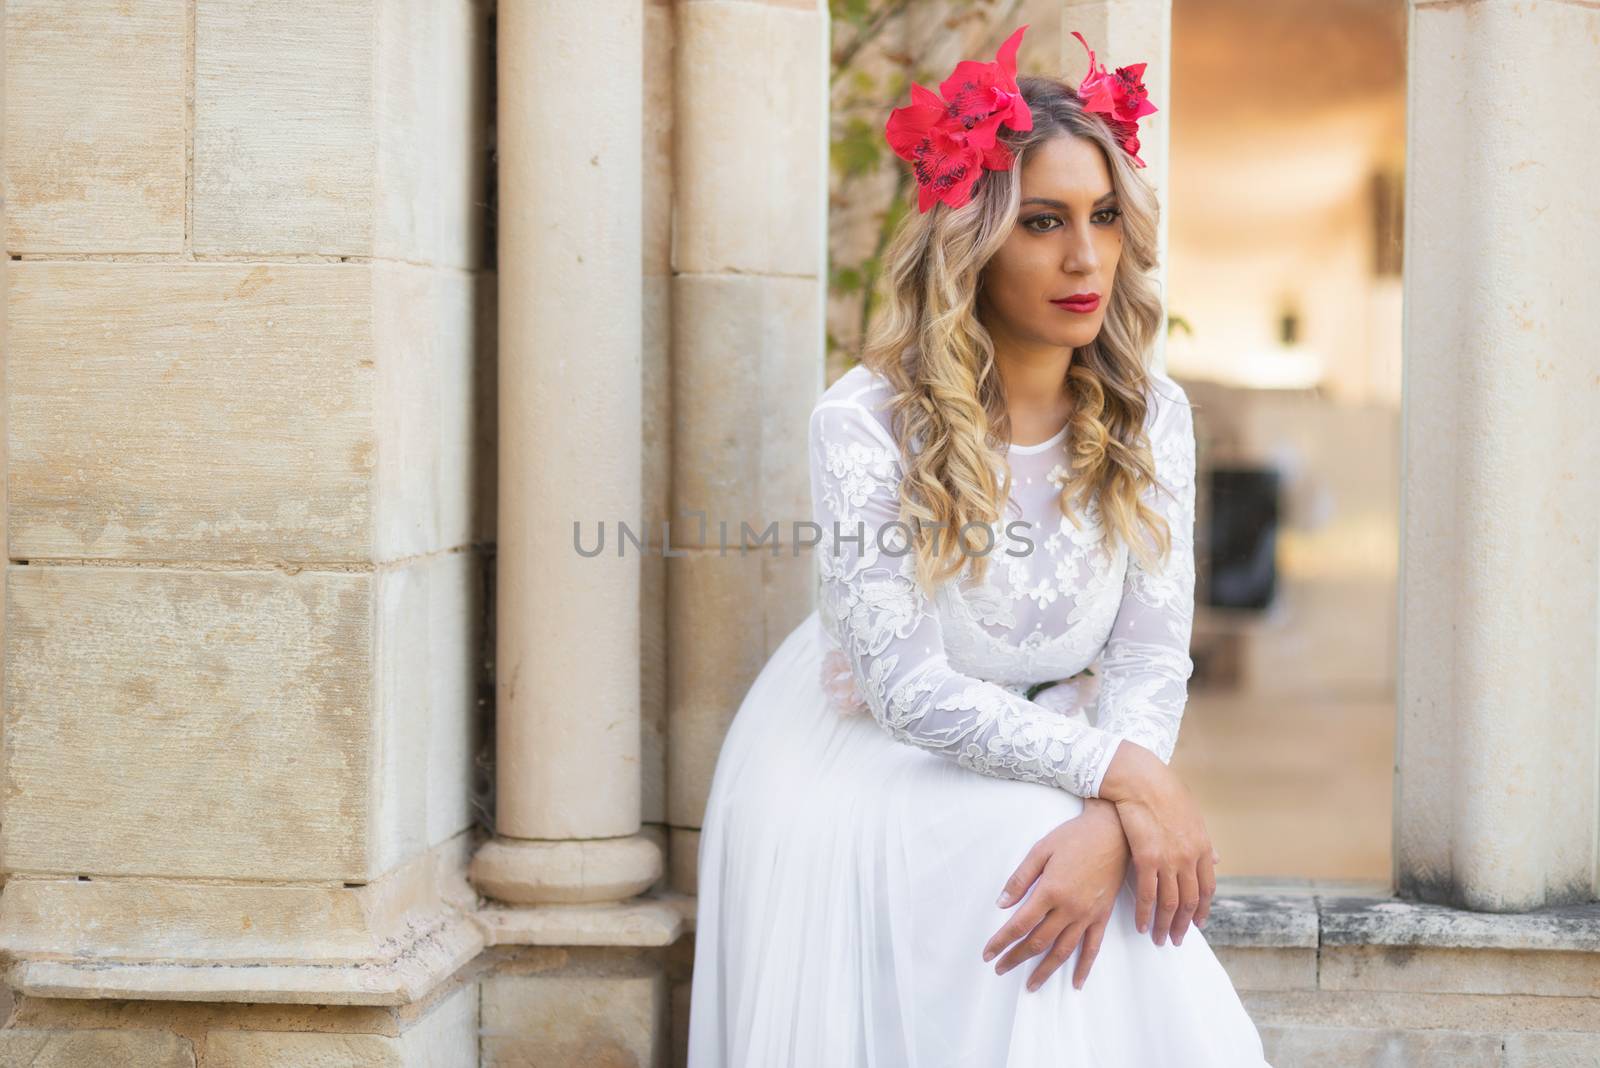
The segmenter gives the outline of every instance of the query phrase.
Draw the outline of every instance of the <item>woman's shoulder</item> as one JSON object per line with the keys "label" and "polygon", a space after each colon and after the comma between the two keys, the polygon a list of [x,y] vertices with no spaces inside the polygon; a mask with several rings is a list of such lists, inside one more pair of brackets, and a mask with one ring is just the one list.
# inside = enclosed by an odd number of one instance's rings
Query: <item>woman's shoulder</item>
{"label": "woman's shoulder", "polygon": [[1148,432],[1157,427],[1167,428],[1186,426],[1190,418],[1189,402],[1185,389],[1166,372],[1153,368],[1146,370],[1146,398],[1147,402],[1144,427]]}
{"label": "woman's shoulder", "polygon": [[885,377],[863,364],[856,363],[823,391],[812,412],[813,428],[846,428],[870,435],[892,449],[896,448],[891,429],[890,415],[894,389]]}

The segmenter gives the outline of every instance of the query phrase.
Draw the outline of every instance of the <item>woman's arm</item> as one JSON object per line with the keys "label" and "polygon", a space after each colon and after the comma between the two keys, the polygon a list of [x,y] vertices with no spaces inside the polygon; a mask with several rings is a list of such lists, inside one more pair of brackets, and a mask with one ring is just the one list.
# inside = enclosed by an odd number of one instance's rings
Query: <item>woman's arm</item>
{"label": "woman's arm", "polygon": [[821,529],[819,610],[823,624],[843,647],[855,681],[877,722],[897,740],[934,752],[983,775],[1049,784],[1081,797],[1096,797],[1119,740],[1110,731],[1059,715],[987,681],[955,671],[947,661],[939,614],[915,581],[908,527],[898,522],[898,486],[903,475],[898,447],[870,413],[857,403],[824,401],[813,410],[809,430],[810,469],[814,519]]}
{"label": "woman's arm", "polygon": [[1101,676],[1092,719],[1096,726],[1143,746],[1166,763],[1171,759],[1187,699],[1187,684],[1194,666],[1189,654],[1194,610],[1195,442],[1192,418],[1185,393],[1176,383],[1163,377],[1156,387],[1157,401],[1149,431],[1158,485],[1146,489],[1142,500],[1166,520],[1172,541],[1167,560],[1147,569],[1129,554],[1120,606],[1101,658]]}

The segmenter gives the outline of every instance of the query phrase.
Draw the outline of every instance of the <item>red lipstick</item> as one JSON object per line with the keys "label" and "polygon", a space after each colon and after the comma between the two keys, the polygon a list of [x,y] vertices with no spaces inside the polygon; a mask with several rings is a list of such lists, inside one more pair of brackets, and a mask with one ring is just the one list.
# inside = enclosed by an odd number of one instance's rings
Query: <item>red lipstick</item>
{"label": "red lipstick", "polygon": [[1050,302],[1058,307],[1071,311],[1081,313],[1093,312],[1098,306],[1100,298],[1098,293],[1078,293],[1067,297],[1052,299]]}

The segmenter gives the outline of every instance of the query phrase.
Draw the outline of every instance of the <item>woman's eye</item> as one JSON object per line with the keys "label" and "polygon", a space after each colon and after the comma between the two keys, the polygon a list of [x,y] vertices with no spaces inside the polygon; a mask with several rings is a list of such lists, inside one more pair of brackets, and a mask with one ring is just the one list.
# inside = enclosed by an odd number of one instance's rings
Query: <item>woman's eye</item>
{"label": "woman's eye", "polygon": [[[1040,226],[1035,224],[1061,221],[1052,213],[1032,217],[1023,224],[1036,233],[1044,233],[1054,229],[1054,226]],[[1090,217],[1103,225],[1112,225],[1122,213],[1119,209],[1103,209],[1095,213]]]}

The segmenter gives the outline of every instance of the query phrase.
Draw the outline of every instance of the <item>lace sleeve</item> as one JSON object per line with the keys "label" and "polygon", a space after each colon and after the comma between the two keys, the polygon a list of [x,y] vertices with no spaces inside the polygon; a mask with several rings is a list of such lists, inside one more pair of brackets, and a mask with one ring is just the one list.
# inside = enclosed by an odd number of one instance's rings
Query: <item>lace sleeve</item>
{"label": "lace sleeve", "polygon": [[889,433],[859,403],[824,400],[813,411],[808,432],[814,520],[822,530],[818,554],[821,587],[818,600],[822,624],[843,648],[854,679],[875,720],[896,740],[933,752],[981,774],[1055,786],[1081,797],[1095,797],[1120,739],[1084,720],[1063,716],[989,682],[955,671],[947,661],[940,620],[933,604],[915,582],[909,528],[899,520],[900,452]]}
{"label": "lace sleeve", "polygon": [[1149,433],[1159,486],[1147,489],[1144,500],[1165,518],[1171,530],[1171,555],[1157,569],[1147,570],[1129,557],[1121,603],[1103,652],[1100,683],[1094,714],[1095,725],[1153,751],[1163,762],[1170,762],[1187,698],[1187,683],[1194,666],[1189,654],[1194,608],[1195,564],[1194,554],[1195,440],[1192,417],[1183,389],[1167,379],[1160,386],[1177,399],[1163,397]]}

